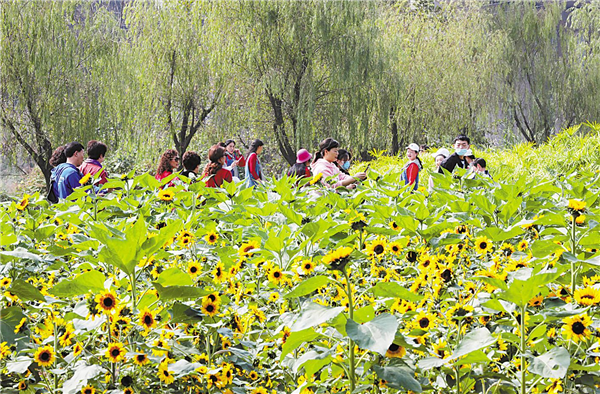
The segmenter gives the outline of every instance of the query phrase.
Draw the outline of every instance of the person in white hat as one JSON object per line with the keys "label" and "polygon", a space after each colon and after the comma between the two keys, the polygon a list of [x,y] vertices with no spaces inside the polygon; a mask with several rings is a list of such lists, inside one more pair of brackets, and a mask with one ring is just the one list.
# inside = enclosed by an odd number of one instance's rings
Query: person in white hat
{"label": "person in white hat", "polygon": [[[435,171],[438,172],[441,164],[446,159],[450,156],[450,153],[448,149],[444,148],[440,148],[434,155],[435,163],[436,167]],[[433,178],[434,177],[430,176],[429,181],[429,191],[433,191],[434,183]]]}
{"label": "person in white hat", "polygon": [[418,155],[420,151],[420,146],[414,143],[410,143],[406,149],[407,153],[406,154],[409,160],[403,169],[401,179],[405,181],[405,185],[409,184],[414,185],[413,190],[417,190],[419,181],[419,172],[423,167]]}

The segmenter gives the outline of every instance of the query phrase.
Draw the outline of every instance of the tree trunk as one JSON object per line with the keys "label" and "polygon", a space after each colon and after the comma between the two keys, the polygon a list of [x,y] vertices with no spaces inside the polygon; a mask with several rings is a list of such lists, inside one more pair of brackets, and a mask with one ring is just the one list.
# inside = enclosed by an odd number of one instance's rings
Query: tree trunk
{"label": "tree trunk", "polygon": [[290,143],[287,135],[285,131],[284,119],[283,115],[282,104],[283,103],[281,99],[276,97],[267,89],[267,94],[273,110],[274,114],[273,131],[277,141],[279,149],[282,155],[290,165],[294,164],[296,159],[296,153]]}
{"label": "tree trunk", "polygon": [[391,154],[395,156],[397,154],[399,150],[398,131],[398,124],[396,118],[396,111],[395,107],[391,107],[390,109],[390,113],[389,117],[390,121],[390,128],[392,139]]}

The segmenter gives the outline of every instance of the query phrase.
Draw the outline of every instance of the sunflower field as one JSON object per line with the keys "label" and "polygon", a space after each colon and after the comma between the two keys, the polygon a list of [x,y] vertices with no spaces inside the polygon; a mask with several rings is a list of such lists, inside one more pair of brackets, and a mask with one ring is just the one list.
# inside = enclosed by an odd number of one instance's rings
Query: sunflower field
{"label": "sunflower field", "polygon": [[227,183],[223,189],[206,188],[201,182],[165,189],[149,174],[111,179],[107,185],[113,192],[98,196],[89,185],[78,188],[69,200],[51,206],[39,193],[0,205],[0,331],[0,365],[2,392],[101,393],[237,393],[241,394],[312,393],[594,393],[600,386],[600,278],[599,173],[579,171],[546,182],[524,176],[513,183],[470,178],[463,173],[447,176],[434,174],[436,188],[431,193],[400,187],[400,172],[380,173],[372,171],[356,191],[329,192],[310,180],[272,179],[254,190]]}

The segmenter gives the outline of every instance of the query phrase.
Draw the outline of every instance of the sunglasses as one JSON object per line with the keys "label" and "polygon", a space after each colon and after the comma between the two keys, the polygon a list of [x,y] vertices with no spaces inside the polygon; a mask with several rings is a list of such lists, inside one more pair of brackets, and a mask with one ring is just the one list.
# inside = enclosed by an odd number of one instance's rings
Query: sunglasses
{"label": "sunglasses", "polygon": [[174,160],[179,161],[180,159],[180,157],[175,157],[171,160]]}

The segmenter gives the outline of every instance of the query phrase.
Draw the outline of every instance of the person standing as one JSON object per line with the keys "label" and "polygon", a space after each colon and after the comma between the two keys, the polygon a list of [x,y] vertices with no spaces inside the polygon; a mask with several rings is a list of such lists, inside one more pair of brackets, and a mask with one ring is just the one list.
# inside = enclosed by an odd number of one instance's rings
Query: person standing
{"label": "person standing", "polygon": [[366,173],[362,172],[351,176],[342,173],[336,164],[338,153],[339,143],[332,138],[327,138],[319,144],[319,151],[315,153],[313,162],[311,165],[312,170],[315,177],[319,174],[324,178],[334,177],[335,183],[331,184],[324,181],[325,185],[330,188],[336,188],[342,186],[352,189],[356,187],[357,180],[364,180],[366,177]]}
{"label": "person standing", "polygon": [[239,167],[243,167],[246,165],[246,161],[243,155],[239,150],[235,148],[235,141],[231,139],[225,140],[224,146],[226,151],[225,154],[225,168],[231,171],[232,175],[233,176],[239,179]]}
{"label": "person standing", "polygon": [[261,166],[258,155],[262,153],[264,147],[264,143],[260,139],[256,139],[251,143],[249,151],[247,152],[246,159],[245,173],[246,183],[248,187],[253,187],[262,182],[264,178]]}
{"label": "person standing", "polygon": [[214,188],[219,187],[225,182],[232,182],[232,173],[224,167],[225,161],[225,148],[218,145],[214,145],[209,149],[208,156],[209,161],[205,167],[202,176],[205,180],[206,186]]}
{"label": "person standing", "polygon": [[94,140],[90,140],[87,145],[87,151],[88,157],[79,168],[80,171],[83,175],[90,174],[93,176],[100,172],[100,176],[97,183],[100,185],[105,184],[108,180],[107,174],[102,165],[107,151],[107,147],[104,143]]}
{"label": "person standing", "polygon": [[456,167],[466,169],[468,168],[468,164],[465,158],[467,154],[470,147],[470,138],[464,135],[458,135],[454,140],[454,146],[455,152],[442,162],[438,171],[439,173],[443,173],[444,169],[451,173],[453,172]]}
{"label": "person standing", "polygon": [[418,156],[420,149],[419,145],[412,143],[406,148],[407,153],[406,154],[409,161],[404,167],[402,171],[401,179],[405,181],[405,185],[414,185],[412,190],[417,190],[419,181],[419,173],[423,167],[421,162]]}
{"label": "person standing", "polygon": [[[450,154],[448,150],[444,148],[440,148],[434,155],[435,163],[435,167],[436,165],[435,171],[438,172],[442,163]],[[434,186],[433,176],[430,176],[429,181],[429,191],[432,191]]]}
{"label": "person standing", "polygon": [[80,181],[83,175],[78,168],[84,161],[84,146],[78,142],[71,142],[65,146],[64,152],[66,157],[66,162],[60,164],[53,169],[51,175],[51,184],[55,195],[60,199],[65,199],[71,194],[75,188],[80,186]]}

